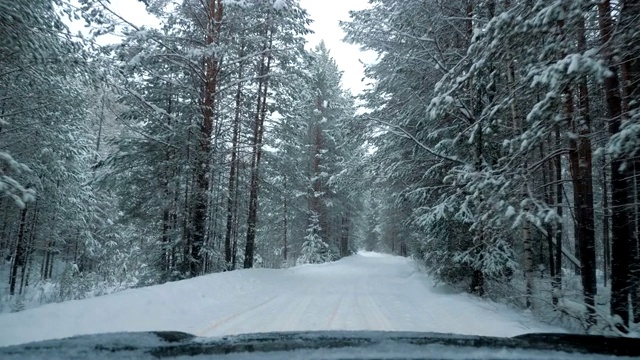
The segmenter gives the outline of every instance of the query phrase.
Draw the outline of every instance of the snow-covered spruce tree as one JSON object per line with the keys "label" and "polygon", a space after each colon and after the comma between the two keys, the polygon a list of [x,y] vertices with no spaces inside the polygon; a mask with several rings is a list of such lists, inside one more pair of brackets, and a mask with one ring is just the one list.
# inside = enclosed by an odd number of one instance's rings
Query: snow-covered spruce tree
{"label": "snow-covered spruce tree", "polygon": [[328,244],[322,239],[321,234],[320,220],[318,214],[312,213],[309,219],[309,225],[306,231],[306,236],[304,237],[304,241],[302,245],[301,254],[297,261],[297,264],[318,264],[326,262],[332,259]]}
{"label": "snow-covered spruce tree", "polygon": [[353,103],[347,94],[341,89],[340,80],[341,75],[323,42],[311,53],[310,84],[305,102],[308,113],[306,121],[307,129],[307,139],[306,143],[308,160],[308,205],[310,217],[318,216],[320,228],[320,237],[329,244],[333,257],[346,256],[348,244],[340,245],[341,234],[343,222],[350,222],[348,204],[345,192],[338,193],[338,188],[329,181],[332,176],[339,173],[338,162],[348,154],[348,142],[341,126],[347,124],[353,116]]}

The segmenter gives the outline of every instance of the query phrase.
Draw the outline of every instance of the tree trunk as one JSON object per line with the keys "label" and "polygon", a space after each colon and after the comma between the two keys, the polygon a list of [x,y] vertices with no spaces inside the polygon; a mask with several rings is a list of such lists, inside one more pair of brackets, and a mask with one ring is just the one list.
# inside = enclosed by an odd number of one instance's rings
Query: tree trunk
{"label": "tree trunk", "polygon": [[[2,224],[2,229],[0,232],[0,254],[2,254],[6,251],[8,254],[11,248],[9,238],[8,230],[9,226],[9,222],[8,220],[10,212],[5,210],[4,214]],[[0,201],[0,208],[5,209],[8,207],[5,205],[6,198],[2,198]]]}
{"label": "tree trunk", "polygon": [[[203,109],[203,119],[200,129],[200,145],[197,157],[196,174],[196,187],[193,198],[194,203],[193,220],[193,227],[189,247],[189,276],[193,277],[199,275],[202,271],[203,259],[201,251],[206,239],[206,220],[208,211],[210,162],[211,140],[216,102],[218,75],[219,71],[218,64],[219,59],[214,56],[209,56],[205,61],[206,67],[204,92],[202,101]],[[211,46],[216,43],[216,36],[219,34],[223,12],[223,0],[210,0],[208,4],[208,20],[205,44]]]}
{"label": "tree trunk", "polygon": [[240,191],[239,187],[240,181],[240,172],[242,163],[238,162],[238,167],[236,175],[235,184],[234,189],[235,187],[234,202],[236,205],[233,210],[233,221],[232,244],[232,255],[231,270],[235,270],[237,265],[238,243],[239,230],[240,222],[239,212],[240,200]]}
{"label": "tree trunk", "polygon": [[46,243],[46,249],[45,247],[43,262],[41,272],[41,276],[42,280],[47,280],[51,278],[53,265],[54,253],[55,242],[52,240],[48,240]]}
{"label": "tree trunk", "polygon": [[10,278],[10,295],[15,295],[15,291],[17,278],[18,269],[24,266],[25,248],[25,234],[26,220],[27,208],[26,207],[21,210],[19,230],[18,235],[16,247]]}
{"label": "tree trunk", "polygon": [[[629,185],[626,173],[623,168],[624,159],[612,155],[611,162],[611,194],[612,198],[611,209],[612,241],[611,266],[611,315],[620,317],[621,323],[616,327],[623,332],[628,332],[629,320],[629,294],[630,241],[633,237],[633,231],[629,215]],[[610,75],[604,78],[603,84],[605,92],[606,102],[609,115],[609,135],[615,135],[620,131],[621,125],[622,106],[619,85],[618,71],[610,44],[613,34],[613,27],[609,0],[604,0],[598,4],[598,18],[603,55],[609,67]]]}
{"label": "tree trunk", "polygon": [[270,69],[272,57],[270,52],[272,45],[273,37],[273,33],[272,29],[267,29],[269,38],[267,43],[263,48],[263,55],[261,59],[260,74],[257,103],[257,107],[255,115],[253,152],[252,156],[250,186],[249,209],[247,224],[247,232],[244,263],[244,268],[252,268],[254,264],[254,257],[258,204],[259,176],[259,169],[261,160],[262,148],[262,139],[264,132],[264,121],[266,117],[266,101],[269,81],[268,76]]}
{"label": "tree trunk", "polygon": [[[556,269],[554,251],[554,232],[552,223],[547,223],[545,226],[548,251],[548,257],[549,275],[552,282],[556,275],[555,273]],[[553,165],[550,161],[543,168],[543,182],[545,185],[545,201],[549,204],[553,204],[553,186],[549,185],[550,179],[552,179]],[[552,290],[552,301],[553,305],[557,305],[558,301],[557,295]],[[545,153],[544,144],[540,146],[540,157],[544,159]],[[543,253],[541,250],[541,257]]]}
{"label": "tree trunk", "polygon": [[[578,242],[577,246],[580,254],[580,271],[582,282],[584,299],[589,315],[587,323],[589,327],[595,324],[595,297],[597,293],[596,276],[595,230],[594,221],[592,174],[592,153],[590,140],[591,130],[591,125],[589,109],[588,89],[586,79],[581,79],[578,88],[578,98],[579,108],[577,119],[571,114],[567,114],[572,123],[573,132],[579,135],[578,139],[570,139],[570,150],[569,154],[572,177],[575,212],[576,216],[575,235]],[[586,49],[586,43],[583,19],[578,26],[578,51],[583,53]]]}
{"label": "tree trunk", "polygon": [[[340,257],[345,257],[349,255],[349,239],[350,225],[349,227],[350,219],[350,213],[347,209],[343,215],[342,214],[341,232],[339,248],[340,250]],[[403,251],[401,246],[400,256],[406,256],[402,254]]]}
{"label": "tree trunk", "polygon": [[[637,118],[633,118],[639,107],[640,95],[640,60],[637,55],[640,50],[640,40],[638,36],[640,29],[640,5],[639,1],[623,0],[620,12],[620,21],[618,31],[620,38],[617,43],[623,46],[622,54],[621,72],[623,96],[622,101],[622,122],[638,122]],[[629,239],[631,251],[630,278],[630,296],[634,322],[640,322],[640,259],[638,239],[640,232],[640,215],[636,215],[634,237]],[[640,178],[640,156],[636,154],[628,154],[634,158],[626,159],[634,164],[634,175],[636,183],[629,199],[635,203],[634,209],[636,214],[640,214],[640,193],[637,183]]]}
{"label": "tree trunk", "polygon": [[[189,273],[189,261],[188,263],[190,249],[191,235],[191,224],[189,220],[192,215],[192,204],[190,193],[192,187],[193,177],[191,176],[184,176],[184,206],[182,216],[182,237],[181,241],[182,249],[182,261],[180,264],[180,270],[182,275],[185,275]],[[191,125],[191,120],[189,120],[189,125],[187,135],[187,143],[191,145],[192,138]],[[191,162],[191,147],[187,145],[186,161]]]}
{"label": "tree trunk", "polygon": [[[484,232],[479,228],[476,232],[474,239],[474,243],[478,246],[478,265],[473,269],[469,292],[478,296],[483,296],[485,293],[484,255],[485,248],[484,241]],[[483,152],[482,125],[476,118],[468,120],[473,124],[477,125],[474,144],[475,171],[480,172],[483,166]],[[467,1],[466,12],[466,35],[467,47],[471,43],[473,35],[473,29],[474,1]],[[468,86],[469,96],[471,108],[476,112],[478,103],[477,94],[474,93],[473,79],[470,79]],[[492,0],[488,4],[490,12]]]}
{"label": "tree trunk", "polygon": [[[521,195],[524,205],[522,209],[524,216],[522,224],[523,265],[523,269],[525,281],[525,308],[532,308],[532,296],[534,292],[534,257],[531,224],[528,218],[530,210],[528,202],[527,181],[525,177],[522,186]],[[522,119],[517,110],[518,98],[512,98],[510,103],[513,137],[516,139],[520,137],[523,128]],[[514,56],[507,51],[507,86],[510,93],[516,94],[516,76]],[[511,1],[504,1],[505,10],[511,7]],[[524,163],[523,169],[526,169],[528,160],[525,155],[523,159]],[[509,44],[506,44],[504,48],[509,49]]]}
{"label": "tree trunk", "polygon": [[[170,212],[166,204],[162,215],[161,243],[161,253],[159,261],[160,265],[160,271],[167,276],[170,268],[169,263],[169,246],[170,240],[169,236],[170,224],[169,226],[170,218]],[[167,193],[165,190],[165,196]]]}
{"label": "tree trunk", "polygon": [[478,296],[483,296],[485,292],[484,287],[484,274],[482,270],[478,269],[474,269],[472,275],[472,277],[470,285],[470,292]]}
{"label": "tree trunk", "polygon": [[[308,136],[311,144],[309,178],[311,181],[311,193],[309,199],[309,213],[318,215],[318,223],[320,227],[319,235],[326,243],[328,240],[329,229],[327,215],[322,206],[322,198],[320,195],[323,191],[323,180],[321,176],[322,170],[322,151],[324,147],[324,141],[323,130],[318,119],[311,123]],[[322,118],[325,112],[324,101],[322,94],[317,94],[315,101],[315,109],[320,112]]]}
{"label": "tree trunk", "polygon": [[46,277],[47,279],[51,279],[52,277],[54,262],[55,255],[56,253],[54,250],[54,249],[56,245],[55,241],[51,241],[51,248],[49,257],[49,261],[48,266],[49,266],[48,271]]}
{"label": "tree trunk", "polygon": [[39,215],[38,203],[36,202],[34,206],[34,212],[31,224],[31,228],[29,232],[29,238],[27,242],[25,253],[25,258],[24,262],[25,266],[23,267],[19,293],[22,294],[25,287],[29,287],[29,278],[30,274],[31,266],[34,251],[34,245],[36,241],[36,234],[37,226]]}
{"label": "tree trunk", "polygon": [[[531,229],[531,222],[524,218],[522,228],[524,260],[523,268],[525,276],[526,289],[525,296],[525,307],[528,309],[533,307],[532,300],[534,284],[534,259]],[[522,211],[526,214],[529,214],[529,206],[525,206]]]}
{"label": "tree trunk", "polygon": [[606,287],[609,281],[611,261],[610,238],[610,213],[611,213],[609,205],[609,184],[607,179],[606,156],[604,153],[602,156],[602,186],[603,192],[602,196],[603,210],[602,233],[603,241],[603,263],[604,285]]}
{"label": "tree trunk", "polygon": [[[226,268],[228,271],[231,267],[232,257],[232,248],[231,239],[233,224],[233,213],[234,207],[237,207],[237,203],[234,203],[235,189],[236,179],[238,175],[238,142],[240,122],[242,91],[242,85],[241,80],[243,77],[243,72],[244,64],[242,61],[238,73],[238,84],[235,96],[235,111],[233,127],[231,157],[228,186],[227,213],[225,239],[225,256]],[[243,44],[240,51],[240,58],[244,58],[244,44]]]}
{"label": "tree trunk", "polygon": [[45,277],[44,277],[46,265],[47,259],[47,251],[46,249],[48,245],[48,240],[43,242],[43,249],[42,260],[40,268],[40,274],[41,280],[45,280]]}
{"label": "tree trunk", "polygon": [[48,276],[49,263],[51,256],[51,247],[52,241],[48,240],[45,243],[45,247],[43,255],[43,261],[41,267],[41,279],[43,280],[47,280],[48,278],[47,274]]}
{"label": "tree trunk", "polygon": [[[561,294],[563,273],[562,265],[563,227],[563,204],[562,164],[562,156],[558,154],[554,160],[554,165],[556,185],[555,194],[556,212],[560,220],[555,227],[556,250],[555,255],[555,277],[552,283],[554,303],[556,305]],[[560,127],[556,124],[555,131],[556,148],[559,149],[561,145]]]}
{"label": "tree trunk", "polygon": [[283,259],[286,264],[288,257],[288,215],[287,192],[288,189],[287,184],[287,177],[285,173],[283,184],[284,191],[283,198],[283,242],[284,240],[283,249]]}
{"label": "tree trunk", "polygon": [[[163,195],[163,204],[161,228],[161,236],[160,243],[161,245],[159,263],[160,270],[166,281],[168,281],[171,269],[170,258],[170,253],[171,241],[169,233],[171,229],[172,220],[171,216],[173,205],[170,187],[169,188],[170,181],[176,173],[169,170],[171,169],[164,169],[162,181]],[[172,88],[170,83],[168,87],[167,106],[166,110],[167,114],[172,114],[173,110],[172,95]],[[165,162],[169,164],[173,157],[172,150],[168,149],[165,154]],[[171,116],[167,116],[167,125],[171,128]]]}

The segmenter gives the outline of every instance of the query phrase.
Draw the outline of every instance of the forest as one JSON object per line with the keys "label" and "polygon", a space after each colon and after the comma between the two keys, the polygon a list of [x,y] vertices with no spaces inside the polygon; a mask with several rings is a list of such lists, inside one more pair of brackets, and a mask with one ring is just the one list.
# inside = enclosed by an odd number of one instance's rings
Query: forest
{"label": "forest", "polygon": [[[0,275],[0,312],[17,311],[40,304],[83,298],[219,272],[253,268],[281,268],[334,261],[362,249],[412,257],[431,277],[480,297],[500,301],[576,331],[625,335],[640,321],[640,5],[632,0],[369,0],[369,8],[351,12],[350,20],[342,22],[346,41],[378,55],[365,69],[367,89],[355,96],[342,85],[342,73],[324,42],[310,47],[306,40],[312,20],[298,0],[140,0],[158,21],[158,26],[136,26],[104,0],[0,0]],[[70,30],[78,22],[86,27],[80,33]],[[105,44],[105,36],[119,39]]]}

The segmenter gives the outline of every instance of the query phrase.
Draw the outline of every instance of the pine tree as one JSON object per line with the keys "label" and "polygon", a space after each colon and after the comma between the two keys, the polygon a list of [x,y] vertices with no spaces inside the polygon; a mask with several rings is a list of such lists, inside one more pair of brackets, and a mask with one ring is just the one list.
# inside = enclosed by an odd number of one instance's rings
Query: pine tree
{"label": "pine tree", "polygon": [[299,264],[317,264],[326,262],[331,260],[331,257],[328,244],[321,238],[321,233],[322,229],[320,226],[320,222],[318,214],[313,213],[310,217],[308,226],[302,247],[301,254],[297,262]]}

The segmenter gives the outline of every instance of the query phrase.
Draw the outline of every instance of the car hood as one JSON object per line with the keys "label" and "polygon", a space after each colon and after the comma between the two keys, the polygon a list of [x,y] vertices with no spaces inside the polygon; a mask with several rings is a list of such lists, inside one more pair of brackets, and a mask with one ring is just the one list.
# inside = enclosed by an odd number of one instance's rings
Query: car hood
{"label": "car hood", "polygon": [[201,338],[181,332],[161,332],[117,333],[79,336],[65,339],[44,341],[0,348],[0,359],[40,358],[55,359],[115,359],[176,358],[186,357],[228,359],[456,359],[599,359],[640,356],[640,339],[566,334],[528,334],[510,338],[501,338],[433,333],[357,331],[325,331],[321,332],[293,332],[238,335],[212,338]]}

